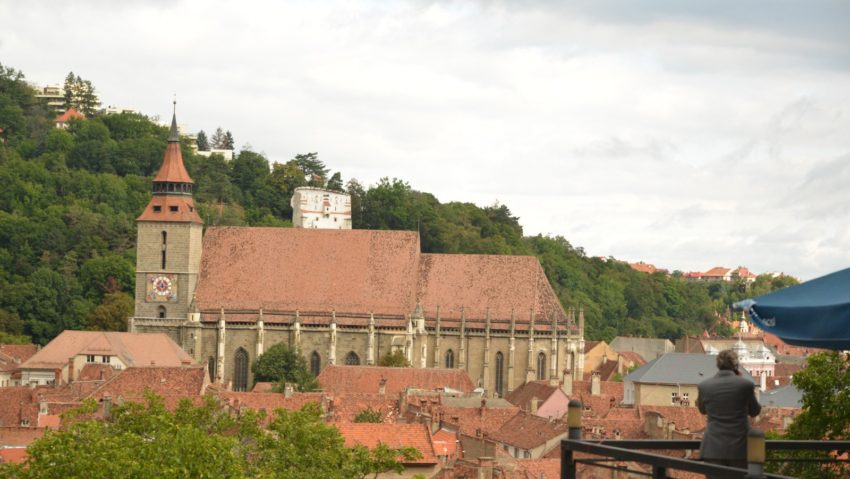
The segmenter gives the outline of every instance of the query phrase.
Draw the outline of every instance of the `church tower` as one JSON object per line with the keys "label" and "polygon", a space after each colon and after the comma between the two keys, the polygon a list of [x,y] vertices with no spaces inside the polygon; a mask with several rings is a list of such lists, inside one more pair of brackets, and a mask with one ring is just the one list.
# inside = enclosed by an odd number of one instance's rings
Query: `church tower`
{"label": "church tower", "polygon": [[179,325],[187,321],[199,272],[202,247],[203,223],[195,207],[192,195],[193,183],[183,163],[176,120],[176,101],[175,110],[162,165],[153,181],[153,197],[137,220],[137,245],[135,314],[129,330],[138,329],[167,332],[174,336],[179,335]]}

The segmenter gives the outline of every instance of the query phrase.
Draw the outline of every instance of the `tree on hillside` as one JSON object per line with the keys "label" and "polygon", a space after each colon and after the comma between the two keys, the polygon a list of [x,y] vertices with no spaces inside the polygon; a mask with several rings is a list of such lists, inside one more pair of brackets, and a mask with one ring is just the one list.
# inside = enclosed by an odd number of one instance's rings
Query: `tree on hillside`
{"label": "tree on hillside", "polygon": [[344,191],[344,187],[341,172],[335,172],[330,178],[324,187],[330,190],[342,192]]}
{"label": "tree on hillside", "polygon": [[209,151],[210,148],[209,141],[206,134],[203,130],[200,130],[197,135],[197,146],[199,151]]}
{"label": "tree on hillside", "polygon": [[211,139],[211,147],[214,149],[226,149],[226,138],[225,133],[221,127],[217,127]]}
{"label": "tree on hillside", "polygon": [[252,371],[256,382],[264,381],[280,383],[297,383],[301,391],[309,391],[318,388],[315,378],[309,370],[305,358],[296,350],[290,349],[286,344],[278,343],[267,349],[252,365]]}
{"label": "tree on hillside", "polygon": [[225,149],[234,150],[235,148],[235,143],[231,132],[228,130],[225,134],[223,142],[224,148]]}
{"label": "tree on hillside", "polygon": [[71,71],[66,77],[63,87],[64,93],[65,109],[73,107],[88,117],[93,116],[100,104],[95,89],[90,80],[83,80],[79,75],[75,75]]}
{"label": "tree on hillside", "polygon": [[308,186],[323,187],[329,171],[324,163],[318,159],[318,152],[312,152],[305,154],[297,154],[294,159],[294,160],[303,173],[305,178],[307,179]]}

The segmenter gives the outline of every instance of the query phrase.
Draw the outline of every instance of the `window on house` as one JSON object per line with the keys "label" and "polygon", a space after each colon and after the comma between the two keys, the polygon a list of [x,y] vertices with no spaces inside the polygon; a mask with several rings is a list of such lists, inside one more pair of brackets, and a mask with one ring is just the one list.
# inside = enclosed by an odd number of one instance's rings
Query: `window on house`
{"label": "window on house", "polygon": [[97,360],[95,360],[95,355],[87,355],[86,358],[86,362],[91,363],[93,363]]}
{"label": "window on house", "polygon": [[153,210],[156,214],[157,213],[161,212],[162,209],[160,205],[155,205],[153,206]]}
{"label": "window on house", "polygon": [[678,392],[671,392],[671,404],[676,404],[680,401],[679,400]]}
{"label": "window on house", "polygon": [[170,206],[169,208],[171,212],[178,212],[179,209],[178,206]]}
{"label": "window on house", "polygon": [[317,351],[313,351],[311,355],[310,362],[310,368],[312,373],[317,377],[321,370],[321,357]]}
{"label": "window on house", "polygon": [[495,359],[495,391],[499,397],[504,397],[504,360],[502,352],[497,352]]}
{"label": "window on house", "polygon": [[247,350],[240,348],[235,353],[234,364],[233,391],[246,391],[248,383],[248,366],[249,360]]}
{"label": "window on house", "polygon": [[525,450],[524,452],[523,450],[523,457],[526,459],[530,459],[531,457],[531,455],[529,451]]}
{"label": "window on house", "polygon": [[158,309],[158,315],[159,319],[165,319],[166,317],[166,308],[163,306],[159,306]]}
{"label": "window on house", "polygon": [[108,356],[102,356],[101,358],[101,362],[104,363],[109,363],[110,361],[110,357]]}
{"label": "window on house", "polygon": [[538,353],[537,362],[537,379],[542,380],[546,379],[546,354],[542,351]]}
{"label": "window on house", "polygon": [[454,354],[453,352],[450,348],[445,354],[445,366],[448,370],[454,368]]}
{"label": "window on house", "polygon": [[359,357],[355,352],[351,351],[347,355],[345,359],[345,365],[360,365],[360,361]]}

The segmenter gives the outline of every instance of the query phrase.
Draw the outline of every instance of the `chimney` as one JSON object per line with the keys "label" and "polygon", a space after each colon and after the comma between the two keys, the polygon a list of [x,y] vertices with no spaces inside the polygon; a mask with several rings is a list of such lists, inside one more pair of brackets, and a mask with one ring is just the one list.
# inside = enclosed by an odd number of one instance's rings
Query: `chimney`
{"label": "chimney", "polygon": [[47,415],[48,413],[48,405],[47,401],[43,395],[39,394],[38,397],[39,413],[37,414],[42,415]]}
{"label": "chimney", "polygon": [[623,373],[624,375],[625,367],[624,360],[622,355],[618,353],[618,355],[617,362],[618,360],[617,369],[617,373],[622,375]]}
{"label": "chimney", "polygon": [[601,382],[600,376],[598,372],[593,372],[591,378],[591,395],[598,396],[601,394]]}
{"label": "chimney", "polygon": [[111,417],[112,398],[110,394],[106,393],[102,398],[103,406],[103,417],[106,419],[110,419]]}
{"label": "chimney", "polygon": [[536,414],[538,410],[539,400],[538,398],[534,397],[530,400],[530,413],[532,414]]}
{"label": "chimney", "polygon": [[74,357],[70,357],[68,360],[68,384],[72,383],[75,379],[74,361]]}
{"label": "chimney", "polygon": [[563,380],[561,386],[563,393],[569,397],[573,394],[573,379],[571,371],[568,369],[564,369]]}
{"label": "chimney", "polygon": [[62,369],[60,368],[56,368],[54,372],[54,385],[55,387],[59,387],[62,383]]}
{"label": "chimney", "polygon": [[761,371],[760,376],[760,391],[762,392],[766,391],[767,378],[766,371]]}
{"label": "chimney", "polygon": [[379,382],[379,394],[381,395],[385,395],[386,393],[386,387],[387,379],[383,377],[382,376]]}
{"label": "chimney", "polygon": [[421,414],[421,420],[423,424],[425,424],[429,432],[429,434],[431,434],[435,431],[432,430],[433,426],[432,421],[432,417],[430,413],[425,412]]}
{"label": "chimney", "polygon": [[294,385],[291,383],[289,383],[288,382],[284,384],[284,397],[288,399],[289,398],[291,398],[294,392]]}
{"label": "chimney", "polygon": [[494,471],[494,458],[492,457],[482,456],[478,458],[479,460],[479,470],[478,479],[493,479]]}

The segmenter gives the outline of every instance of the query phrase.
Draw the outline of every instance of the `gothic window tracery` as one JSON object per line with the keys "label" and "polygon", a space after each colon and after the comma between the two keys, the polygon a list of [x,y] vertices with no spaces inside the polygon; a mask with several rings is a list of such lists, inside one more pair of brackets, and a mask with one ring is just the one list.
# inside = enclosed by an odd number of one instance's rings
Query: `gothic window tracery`
{"label": "gothic window tracery", "polygon": [[536,372],[538,380],[542,380],[546,379],[546,354],[542,351],[538,353],[537,362],[537,372]]}
{"label": "gothic window tracery", "polygon": [[450,369],[454,368],[454,353],[450,348],[445,354],[445,368]]}
{"label": "gothic window tracery", "polygon": [[243,348],[239,348],[235,354],[234,365],[233,388],[234,391],[246,391],[248,384],[248,365],[249,361],[248,354]]}
{"label": "gothic window tracery", "polygon": [[313,351],[311,355],[310,362],[310,368],[312,373],[317,376],[320,372],[321,368],[321,357],[317,351]]}
{"label": "gothic window tracery", "polygon": [[345,365],[360,365],[360,359],[358,355],[354,352],[350,351],[345,358]]}

